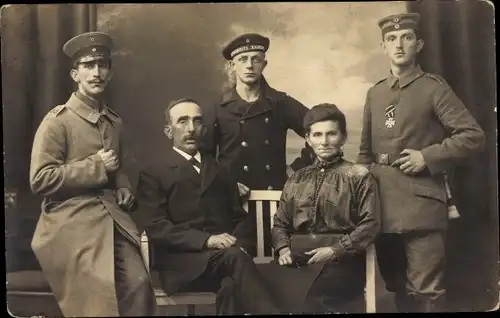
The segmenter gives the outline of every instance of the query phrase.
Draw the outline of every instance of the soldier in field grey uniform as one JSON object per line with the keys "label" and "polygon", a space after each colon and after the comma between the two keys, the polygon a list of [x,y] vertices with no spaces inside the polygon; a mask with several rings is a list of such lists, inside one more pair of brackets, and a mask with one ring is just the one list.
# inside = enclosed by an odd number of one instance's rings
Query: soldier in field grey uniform
{"label": "soldier in field grey uniform", "polygon": [[43,119],[34,137],[30,171],[30,182],[33,192],[44,196],[41,215],[37,224],[32,242],[34,252],[64,316],[89,317],[108,316],[148,316],[156,313],[156,300],[150,279],[140,252],[140,234],[129,214],[133,208],[135,201],[127,176],[123,172],[121,139],[122,121],[119,115],[105,105],[101,97],[110,78],[112,39],[106,34],[98,32],[79,34],[64,45],[63,50],[74,62],[70,75],[78,85],[78,89],[64,105],[55,106]]}
{"label": "soldier in field grey uniform", "polygon": [[444,310],[445,290],[443,283],[445,263],[445,239],[448,222],[447,199],[444,174],[469,156],[483,149],[485,142],[484,133],[475,120],[444,79],[440,76],[424,72],[416,63],[416,55],[422,48],[424,43],[419,33],[420,15],[415,13],[391,15],[378,22],[382,32],[382,48],[391,61],[391,70],[388,75],[373,86],[367,93],[358,163],[370,165],[372,172],[379,184],[381,200],[381,210],[383,233],[377,241],[376,248],[381,273],[386,283],[386,289],[396,293],[396,304],[399,311],[431,312]]}

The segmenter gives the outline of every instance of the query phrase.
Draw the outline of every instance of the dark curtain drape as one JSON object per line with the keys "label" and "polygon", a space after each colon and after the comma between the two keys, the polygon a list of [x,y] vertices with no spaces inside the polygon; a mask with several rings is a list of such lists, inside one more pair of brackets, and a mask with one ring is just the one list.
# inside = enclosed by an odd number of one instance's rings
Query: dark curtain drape
{"label": "dark curtain drape", "polygon": [[[485,152],[467,161],[456,170],[453,182],[455,197],[462,217],[451,224],[449,235],[447,279],[451,302],[457,310],[486,310],[493,307],[498,300],[498,225],[496,135],[496,98],[494,34],[494,8],[486,1],[469,0],[465,1],[431,1],[409,2],[408,7],[410,12],[422,13],[422,32],[426,43],[419,62],[426,71],[442,75],[464,102],[486,132],[487,144]],[[61,51],[63,43],[78,33],[96,29],[96,5],[78,4],[12,5],[3,8],[1,20],[2,60],[2,79],[4,155],[4,180],[6,193],[14,193],[13,199],[6,208],[7,271],[39,268],[29,244],[39,215],[41,198],[30,194],[28,179],[30,154],[33,135],[45,113],[55,105],[65,102],[73,88],[69,73],[70,63]]]}
{"label": "dark curtain drape", "polygon": [[411,2],[408,6],[409,12],[419,12],[422,16],[422,33],[425,44],[419,62],[425,71],[442,75],[466,105],[486,133],[486,150],[481,154],[472,158],[456,169],[452,184],[458,208],[462,217],[451,224],[449,235],[447,280],[452,308],[470,310],[487,310],[493,308],[499,299],[498,284],[498,189],[497,184],[498,180],[496,150],[497,145],[496,88],[496,70],[494,9],[491,3],[484,1],[468,0],[470,1],[425,1]]}
{"label": "dark curtain drape", "polygon": [[29,185],[29,165],[32,142],[35,131],[44,115],[53,107],[66,101],[74,87],[69,76],[70,63],[62,50],[63,44],[76,34],[95,29],[95,5],[79,4],[50,4],[45,5],[12,5],[2,8],[1,25],[2,82],[4,158],[4,181],[5,191],[12,199],[6,207],[7,270],[36,269],[38,265],[30,247],[30,242],[40,211],[41,198],[31,195]]}

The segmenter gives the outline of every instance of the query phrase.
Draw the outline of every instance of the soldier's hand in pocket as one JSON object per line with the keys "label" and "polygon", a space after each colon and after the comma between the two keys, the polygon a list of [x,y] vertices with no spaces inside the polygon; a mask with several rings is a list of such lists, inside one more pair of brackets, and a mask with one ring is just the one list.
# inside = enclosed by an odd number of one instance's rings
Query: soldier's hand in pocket
{"label": "soldier's hand in pocket", "polygon": [[116,191],[116,193],[117,203],[119,207],[126,211],[131,211],[135,200],[134,196],[131,190],[127,188],[121,188]]}

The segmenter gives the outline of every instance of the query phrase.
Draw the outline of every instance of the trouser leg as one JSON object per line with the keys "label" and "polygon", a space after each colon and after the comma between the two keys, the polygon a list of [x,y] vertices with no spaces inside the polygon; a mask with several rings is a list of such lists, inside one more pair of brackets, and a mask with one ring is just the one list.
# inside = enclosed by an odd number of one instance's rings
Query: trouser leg
{"label": "trouser leg", "polygon": [[244,313],[241,306],[238,301],[237,297],[234,297],[236,291],[236,287],[235,283],[231,277],[224,277],[220,284],[220,289],[218,290],[216,302],[216,314],[220,315],[222,314],[239,315],[243,315]]}
{"label": "trouser leg", "polygon": [[146,269],[145,264],[142,258],[139,248],[126,239],[115,226],[114,237],[115,263],[115,283],[120,316],[151,316],[157,314],[156,300],[149,274]]}
{"label": "trouser leg", "polygon": [[415,305],[415,311],[422,312],[436,312],[445,310],[445,295],[446,293],[444,283],[445,257],[445,231],[429,231],[427,232],[412,233],[405,235],[405,241],[408,264],[407,271],[407,282],[406,286],[407,294],[412,298]]}
{"label": "trouser leg", "polygon": [[406,293],[406,283],[407,261],[405,245],[403,238],[400,234],[389,234],[381,234],[375,243],[376,252],[380,273],[385,283],[386,290],[395,294],[395,301],[396,307],[399,312],[406,312],[411,311],[411,304]]}
{"label": "trouser leg", "polygon": [[[242,305],[242,309],[245,313],[258,314],[266,314],[279,313],[278,309],[275,305],[274,301],[252,258],[242,251],[237,246],[215,252],[210,259],[207,268],[207,274],[216,276],[224,280],[225,277],[230,277],[232,281],[223,287],[230,287],[234,292],[225,294],[225,299],[220,302]],[[223,314],[233,314],[225,312]],[[235,299],[230,298],[235,297]]]}

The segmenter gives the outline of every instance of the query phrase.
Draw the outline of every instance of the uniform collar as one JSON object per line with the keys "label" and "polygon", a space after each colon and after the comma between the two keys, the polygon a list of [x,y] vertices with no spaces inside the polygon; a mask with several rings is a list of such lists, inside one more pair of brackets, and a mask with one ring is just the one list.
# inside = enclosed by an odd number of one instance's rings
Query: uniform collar
{"label": "uniform collar", "polygon": [[179,148],[173,147],[174,150],[182,156],[188,161],[193,157],[199,162],[201,163],[201,155],[199,151],[193,156],[192,156],[181,150]]}
{"label": "uniform collar", "polygon": [[411,71],[401,78],[395,77],[390,70],[389,75],[387,78],[388,80],[389,87],[393,88],[395,84],[399,81],[399,87],[402,88],[408,85],[418,78],[422,76],[424,73],[420,66],[416,65]]}
{"label": "uniform collar", "polygon": [[119,116],[104,104],[103,103],[101,112],[99,112],[98,102],[95,101],[78,92],[72,94],[66,105],[69,108],[81,117],[94,124],[97,123],[101,115],[104,115],[112,121],[118,121]]}
{"label": "uniform collar", "polygon": [[83,94],[78,90],[75,92],[75,96],[85,103],[87,105],[97,110],[100,110],[102,105],[100,101],[93,99],[92,99],[87,96]]}
{"label": "uniform collar", "polygon": [[[264,76],[262,76],[260,86],[261,90],[261,94],[258,99],[265,98],[271,101],[275,101],[278,100],[278,93],[276,90],[269,86]],[[221,99],[221,104],[222,106],[227,104],[239,100],[243,100],[238,94],[235,87],[233,87],[223,92]]]}

